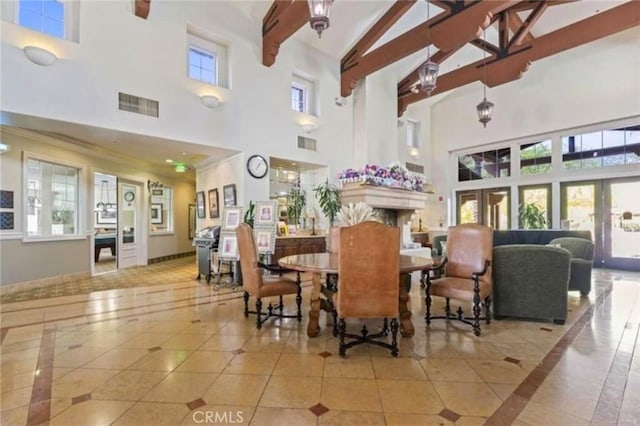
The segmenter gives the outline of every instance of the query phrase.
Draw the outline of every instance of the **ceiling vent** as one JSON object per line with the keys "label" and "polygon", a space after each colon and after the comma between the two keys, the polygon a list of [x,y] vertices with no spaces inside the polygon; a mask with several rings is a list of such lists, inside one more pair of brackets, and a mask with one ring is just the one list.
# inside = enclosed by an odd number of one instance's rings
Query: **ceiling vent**
{"label": "ceiling vent", "polygon": [[157,118],[159,115],[159,102],[157,101],[119,92],[119,109],[125,111],[141,114]]}
{"label": "ceiling vent", "polygon": [[421,174],[424,174],[424,166],[422,165],[417,164],[408,162],[406,162],[406,167],[409,171]]}
{"label": "ceiling vent", "polygon": [[301,136],[298,136],[298,148],[305,149],[313,151],[316,151],[316,140],[314,139],[309,138]]}

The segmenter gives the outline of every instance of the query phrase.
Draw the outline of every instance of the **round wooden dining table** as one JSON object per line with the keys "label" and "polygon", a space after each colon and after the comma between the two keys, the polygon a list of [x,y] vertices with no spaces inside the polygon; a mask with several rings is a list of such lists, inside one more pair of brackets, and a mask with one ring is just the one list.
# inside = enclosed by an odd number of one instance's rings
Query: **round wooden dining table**
{"label": "round wooden dining table", "polygon": [[[322,302],[321,296],[325,297],[328,302],[325,306],[333,306],[331,299],[333,292],[321,283],[322,273],[339,274],[339,255],[334,253],[313,253],[287,256],[279,259],[278,263],[281,267],[302,272],[308,272],[312,274],[312,287],[307,335],[312,338],[320,333],[319,318],[319,313]],[[408,307],[411,278],[410,273],[416,271],[429,271],[433,266],[433,260],[429,258],[400,255],[399,300],[400,329],[402,337],[412,337],[415,332],[411,319],[411,312]]]}

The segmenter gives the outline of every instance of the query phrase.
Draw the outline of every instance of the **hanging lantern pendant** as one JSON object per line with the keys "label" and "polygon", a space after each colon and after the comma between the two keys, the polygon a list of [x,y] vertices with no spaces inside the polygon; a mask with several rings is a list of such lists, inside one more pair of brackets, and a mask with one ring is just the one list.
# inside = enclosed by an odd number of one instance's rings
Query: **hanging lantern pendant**
{"label": "hanging lantern pendant", "polygon": [[333,0],[308,0],[308,4],[310,12],[310,26],[317,32],[320,39],[323,31],[330,27],[329,14],[330,10]]}
{"label": "hanging lantern pendant", "polygon": [[418,71],[419,75],[420,83],[422,90],[429,96],[436,87],[436,81],[438,76],[439,68],[439,64],[429,60],[423,64]]}
{"label": "hanging lantern pendant", "polygon": [[486,94],[483,101],[476,106],[479,120],[483,125],[486,129],[487,122],[491,121],[491,116],[494,104],[486,99]]}

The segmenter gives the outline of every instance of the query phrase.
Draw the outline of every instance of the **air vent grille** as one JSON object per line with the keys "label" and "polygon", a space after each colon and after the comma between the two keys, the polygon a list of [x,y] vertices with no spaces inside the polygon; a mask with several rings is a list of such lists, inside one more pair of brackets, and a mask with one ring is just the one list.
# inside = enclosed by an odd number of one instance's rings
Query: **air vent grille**
{"label": "air vent grille", "polygon": [[159,115],[159,102],[157,101],[119,92],[119,109],[125,111],[141,114],[157,118]]}
{"label": "air vent grille", "polygon": [[425,166],[417,164],[408,162],[406,164],[407,171],[408,170],[412,172],[423,174],[424,172],[424,167]]}
{"label": "air vent grille", "polygon": [[309,138],[301,136],[298,136],[298,148],[305,149],[313,151],[316,151],[316,140],[314,139]]}

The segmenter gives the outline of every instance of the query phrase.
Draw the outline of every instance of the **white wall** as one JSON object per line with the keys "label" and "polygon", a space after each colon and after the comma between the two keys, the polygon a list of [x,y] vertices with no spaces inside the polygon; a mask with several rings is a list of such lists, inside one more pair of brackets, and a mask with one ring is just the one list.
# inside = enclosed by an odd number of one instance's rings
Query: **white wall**
{"label": "white wall", "polygon": [[[431,114],[433,144],[430,170],[436,193],[450,197],[452,189],[457,183],[457,164],[449,157],[452,151],[530,137],[637,116],[640,112],[640,29],[635,28],[596,42],[599,48],[596,52],[583,46],[532,64],[528,72],[519,80],[487,90],[487,98],[495,104],[493,119],[487,125],[486,130],[477,120],[476,106],[482,99],[482,85],[477,83],[458,89],[433,106]],[[435,216],[447,215],[447,202],[442,202],[440,211],[435,211],[429,222],[429,226],[435,226]]]}

